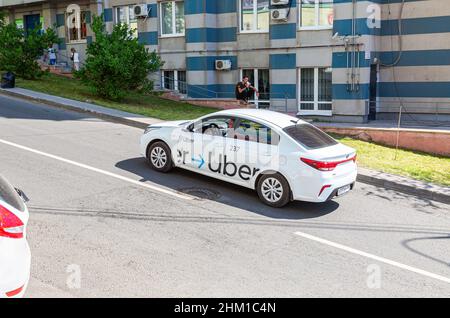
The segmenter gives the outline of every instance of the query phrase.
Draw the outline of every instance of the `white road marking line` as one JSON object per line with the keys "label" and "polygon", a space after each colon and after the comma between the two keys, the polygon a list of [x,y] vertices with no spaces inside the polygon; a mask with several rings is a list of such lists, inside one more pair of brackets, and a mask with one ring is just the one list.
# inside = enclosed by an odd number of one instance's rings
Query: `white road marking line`
{"label": "white road marking line", "polygon": [[407,265],[378,256],[358,250],[338,243],[333,242],[308,234],[301,232],[295,232],[294,234],[310,240],[311,240],[339,249],[377,261],[391,265],[408,271],[444,282],[450,284],[450,278],[449,278],[420,269]]}
{"label": "white road marking line", "polygon": [[116,174],[100,169],[84,164],[80,163],[67,159],[54,155],[50,154],[34,149],[14,143],[1,139],[0,138],[0,143],[1,143],[23,150],[30,152],[49,158],[69,164],[95,172],[111,177],[145,188],[162,193],[186,200],[194,200],[195,198],[191,196],[179,193],[175,191],[155,186],[138,181]]}

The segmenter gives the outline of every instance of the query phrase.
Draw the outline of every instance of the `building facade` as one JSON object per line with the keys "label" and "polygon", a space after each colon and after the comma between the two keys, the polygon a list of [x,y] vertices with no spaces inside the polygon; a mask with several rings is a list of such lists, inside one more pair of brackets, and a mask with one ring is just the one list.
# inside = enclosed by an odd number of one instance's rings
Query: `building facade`
{"label": "building facade", "polygon": [[[202,0],[78,0],[66,1],[0,0],[0,5],[8,14],[8,18],[28,29],[40,21],[44,27],[56,25],[60,39],[59,54],[63,59],[72,47],[76,48],[83,60],[87,45],[94,40],[90,27],[92,16],[103,14],[109,31],[117,23],[127,23],[141,42],[151,50],[156,50],[165,62],[157,81],[162,88],[176,91],[193,99],[226,99],[235,97],[235,84],[246,74],[260,92],[259,98],[255,97],[257,105],[333,121],[364,122],[370,119],[395,117],[401,104],[405,111],[420,115],[424,118],[440,115],[441,120],[450,120],[450,3],[446,0]],[[74,17],[70,13],[70,4],[77,4],[81,9],[76,18],[80,21],[79,28],[67,26]],[[135,5],[143,5],[145,14],[137,17],[133,11]]]}

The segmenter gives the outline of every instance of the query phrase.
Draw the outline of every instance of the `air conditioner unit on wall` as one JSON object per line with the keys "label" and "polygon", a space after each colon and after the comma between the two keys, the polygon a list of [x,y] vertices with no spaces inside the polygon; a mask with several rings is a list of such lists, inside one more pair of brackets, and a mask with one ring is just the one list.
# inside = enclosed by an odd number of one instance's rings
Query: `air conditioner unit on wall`
{"label": "air conditioner unit on wall", "polygon": [[271,4],[272,6],[283,5],[288,5],[290,4],[290,0],[271,0]]}
{"label": "air conditioner unit on wall", "polygon": [[138,4],[140,5],[135,5],[133,8],[134,15],[137,17],[148,17],[148,9],[146,4]]}
{"label": "air conditioner unit on wall", "polygon": [[215,62],[215,66],[216,70],[222,71],[225,70],[231,70],[232,66],[232,64],[231,60],[216,60]]}
{"label": "air conditioner unit on wall", "polygon": [[281,8],[283,9],[275,9],[271,10],[271,19],[274,21],[287,21],[288,19],[289,9],[285,8]]}

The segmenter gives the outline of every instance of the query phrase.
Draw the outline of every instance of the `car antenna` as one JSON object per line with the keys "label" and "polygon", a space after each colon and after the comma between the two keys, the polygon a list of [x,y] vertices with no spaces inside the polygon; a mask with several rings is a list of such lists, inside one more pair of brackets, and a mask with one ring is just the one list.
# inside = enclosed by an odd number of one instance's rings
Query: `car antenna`
{"label": "car antenna", "polygon": [[299,119],[295,120],[291,120],[292,123],[297,124],[299,124],[297,123],[301,120]]}

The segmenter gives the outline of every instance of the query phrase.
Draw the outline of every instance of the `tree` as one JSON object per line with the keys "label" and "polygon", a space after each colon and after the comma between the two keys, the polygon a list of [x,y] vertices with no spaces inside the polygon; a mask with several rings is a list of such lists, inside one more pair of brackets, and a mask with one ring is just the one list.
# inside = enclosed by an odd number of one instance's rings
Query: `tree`
{"label": "tree", "polygon": [[115,25],[111,34],[106,32],[103,16],[93,16],[92,30],[95,35],[95,41],[88,46],[87,51],[87,57],[83,67],[76,75],[78,77],[93,90],[95,94],[107,99],[116,100],[122,99],[131,91],[135,91],[139,89],[150,90],[153,88],[153,84],[148,78],[149,73],[157,71],[163,64],[159,56],[154,52],[150,52],[133,37],[133,30],[130,30],[127,25],[120,24]]}
{"label": "tree", "polygon": [[56,32],[51,27],[42,32],[40,24],[34,30],[27,30],[27,32],[20,28],[14,23],[5,23],[3,15],[0,15],[0,48],[0,70],[9,71],[14,73],[18,76],[27,79],[34,79],[43,74],[37,61],[43,54],[44,50],[59,42]]}

